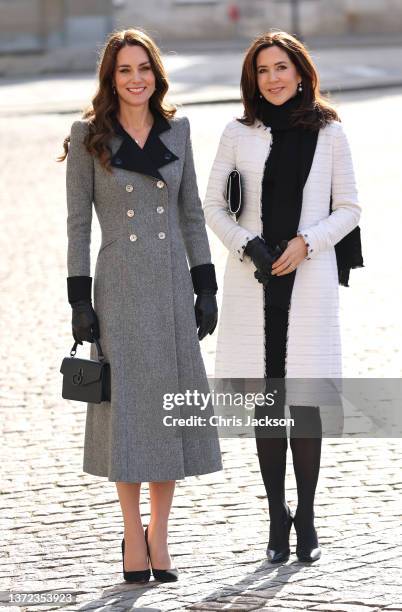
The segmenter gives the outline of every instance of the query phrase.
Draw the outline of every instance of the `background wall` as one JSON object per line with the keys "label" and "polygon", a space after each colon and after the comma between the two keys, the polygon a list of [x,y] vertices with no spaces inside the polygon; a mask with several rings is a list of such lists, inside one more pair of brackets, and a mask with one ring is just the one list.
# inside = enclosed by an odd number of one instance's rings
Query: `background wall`
{"label": "background wall", "polygon": [[0,0],[0,76],[17,76],[25,74],[93,70],[107,34],[114,29],[134,26],[146,28],[163,48],[191,51],[198,47],[207,48],[210,40],[224,49],[231,43],[244,46],[256,35],[271,28],[283,29],[302,36],[308,44],[340,46],[346,42],[340,38],[349,36],[347,44],[354,44],[365,36],[371,38],[368,44],[393,44],[402,40],[402,0]]}
{"label": "background wall", "polygon": [[111,0],[0,0],[0,52],[5,53],[15,52],[44,51],[54,48],[66,46],[76,46],[89,47],[103,38],[113,27],[113,5]]}
{"label": "background wall", "polygon": [[402,0],[237,0],[236,2],[227,0],[150,0],[143,2],[136,0],[119,0],[115,5],[114,15],[116,24],[120,26],[140,25],[152,31],[153,35],[171,39],[210,38],[229,38],[235,36],[249,37],[271,27],[292,30],[292,6],[298,6],[301,29],[304,35],[313,36],[361,33],[402,33]]}

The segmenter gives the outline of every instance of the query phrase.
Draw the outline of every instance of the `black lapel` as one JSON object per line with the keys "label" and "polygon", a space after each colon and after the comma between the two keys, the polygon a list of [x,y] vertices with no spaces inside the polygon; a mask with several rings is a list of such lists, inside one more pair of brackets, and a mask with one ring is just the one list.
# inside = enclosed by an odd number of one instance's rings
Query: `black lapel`
{"label": "black lapel", "polygon": [[170,163],[179,159],[159,138],[159,134],[172,128],[168,121],[162,115],[154,114],[154,122],[146,142],[144,148],[139,147],[135,141],[123,128],[116,117],[113,122],[115,133],[122,137],[123,141],[120,147],[111,159],[111,166],[148,175],[158,179],[164,179],[157,170]]}

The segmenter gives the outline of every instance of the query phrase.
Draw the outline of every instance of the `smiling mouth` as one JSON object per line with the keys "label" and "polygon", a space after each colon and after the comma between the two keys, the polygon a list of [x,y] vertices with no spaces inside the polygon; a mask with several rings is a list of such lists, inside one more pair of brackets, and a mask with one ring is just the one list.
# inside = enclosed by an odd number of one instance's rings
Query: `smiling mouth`
{"label": "smiling mouth", "polygon": [[135,88],[127,88],[127,92],[128,91],[133,94],[139,94],[145,91],[145,87],[139,87]]}
{"label": "smiling mouth", "polygon": [[280,88],[269,89],[269,92],[272,93],[280,93],[278,92],[282,91],[283,87],[278,87]]}

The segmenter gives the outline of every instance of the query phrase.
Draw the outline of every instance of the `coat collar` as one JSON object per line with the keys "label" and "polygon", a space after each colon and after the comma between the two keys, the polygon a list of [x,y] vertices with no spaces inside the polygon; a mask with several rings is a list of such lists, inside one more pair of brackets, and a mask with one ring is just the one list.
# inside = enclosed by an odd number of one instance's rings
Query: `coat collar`
{"label": "coat collar", "polygon": [[111,158],[111,166],[148,175],[158,179],[163,179],[158,170],[164,166],[179,159],[160,139],[159,135],[164,132],[171,129],[169,121],[159,113],[154,113],[154,123],[151,129],[146,142],[143,148],[139,147],[135,141],[123,128],[115,116],[113,120],[113,127],[116,135],[122,139],[121,145]]}

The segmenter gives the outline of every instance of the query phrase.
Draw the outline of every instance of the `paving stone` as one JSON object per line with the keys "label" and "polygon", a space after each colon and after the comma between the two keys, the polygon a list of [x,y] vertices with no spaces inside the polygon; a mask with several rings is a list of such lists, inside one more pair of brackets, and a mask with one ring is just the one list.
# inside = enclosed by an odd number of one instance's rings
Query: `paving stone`
{"label": "paving stone", "polygon": [[322,612],[377,612],[381,609],[377,606],[371,607],[359,605],[354,605],[342,604],[320,604],[316,606],[311,606],[307,609]]}
{"label": "paving stone", "polygon": [[[295,554],[296,534],[291,530],[291,557],[288,563],[274,568],[264,557],[269,534],[268,507],[252,439],[221,440],[225,473],[190,478],[178,483],[170,525],[170,545],[180,569],[180,581],[174,585],[128,586],[122,580],[119,544],[123,525],[114,483],[82,473],[82,450],[86,406],[61,400],[59,364],[71,345],[70,322],[71,311],[65,297],[66,257],[64,166],[53,161],[75,116],[40,115],[0,119],[2,142],[0,165],[5,180],[0,193],[0,275],[2,336],[0,386],[1,458],[2,462],[0,510],[0,577],[8,588],[37,591],[56,589],[79,591],[77,609],[150,610],[317,610],[331,612],[372,612],[381,609],[402,611],[400,511],[402,447],[399,439],[324,439],[316,503],[316,523],[324,555],[316,565],[298,563]],[[377,245],[391,231],[388,220],[401,214],[397,194],[402,191],[401,174],[396,161],[400,152],[401,129],[392,122],[402,103],[401,93],[382,94],[381,100],[363,96],[343,102],[342,111],[356,153],[356,166],[362,182],[361,197],[365,210],[362,224],[369,267],[353,274],[350,291],[340,288],[345,364],[349,376],[402,377],[401,367],[385,358],[399,354],[400,318],[391,289],[396,278],[402,278],[402,261],[395,254],[392,274],[378,264]],[[238,106],[185,109],[192,123],[193,143],[201,193],[205,191],[210,165],[224,124],[240,110]],[[286,480],[287,497],[292,510],[296,509],[297,493],[289,451]],[[225,251],[210,233],[220,287]],[[216,337],[211,335],[202,344],[207,370],[211,373]],[[140,508],[145,524],[149,519],[149,492],[144,486]],[[382,130],[366,130],[379,111],[385,122]],[[93,261],[100,235],[95,223],[93,235]],[[385,214],[380,216],[377,202],[386,202]],[[52,321],[52,341],[45,321]],[[381,151],[381,172],[375,152]]]}

